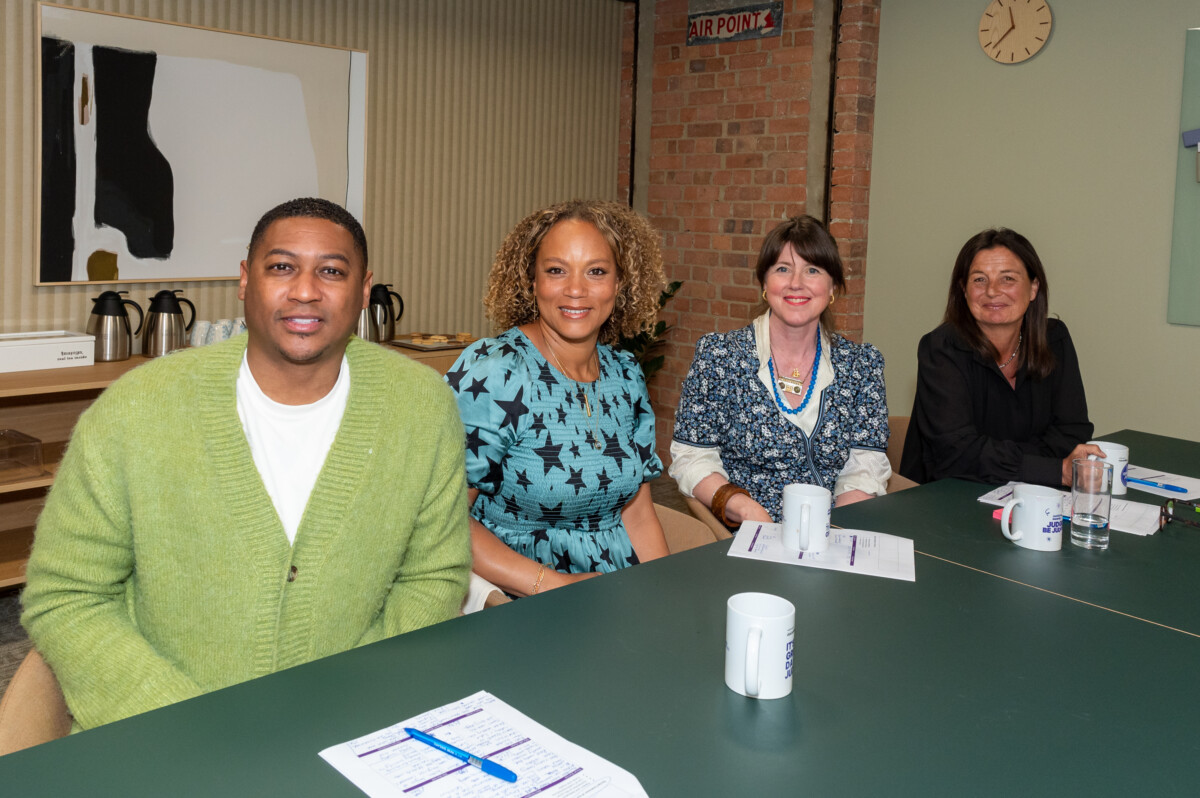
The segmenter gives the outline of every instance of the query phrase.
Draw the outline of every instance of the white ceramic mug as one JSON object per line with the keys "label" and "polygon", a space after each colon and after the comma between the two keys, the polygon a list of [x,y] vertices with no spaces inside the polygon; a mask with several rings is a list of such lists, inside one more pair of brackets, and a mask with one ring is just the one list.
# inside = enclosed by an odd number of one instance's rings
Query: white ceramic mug
{"label": "white ceramic mug", "polygon": [[[1129,447],[1120,444],[1102,441],[1088,441],[1089,444],[1098,446],[1105,454],[1105,461],[1113,465],[1112,495],[1125,495],[1127,491],[1127,472],[1129,460]],[[1093,455],[1089,455],[1088,459],[1096,460],[1101,459]]]}
{"label": "white ceramic mug", "polygon": [[219,319],[213,323],[213,333],[214,343],[229,339],[233,334],[235,322],[231,319]]}
{"label": "white ceramic mug", "polygon": [[197,347],[205,345],[209,343],[208,338],[211,332],[212,325],[210,321],[204,320],[199,320],[194,322],[189,341],[192,347]]}
{"label": "white ceramic mug", "polygon": [[815,554],[825,551],[829,546],[832,493],[823,487],[804,484],[789,484],[783,488],[782,517],[782,539],[784,546],[792,550]]}
{"label": "white ceramic mug", "polygon": [[792,691],[795,612],[795,606],[785,599],[771,594],[749,592],[737,594],[728,598],[725,652],[725,682],[730,689],[744,696],[762,699],[774,699],[789,695]]}
{"label": "white ceramic mug", "polygon": [[1013,487],[1013,497],[1004,507],[1001,518],[1001,529],[1004,535],[1021,547],[1041,551],[1059,551],[1062,544],[1062,495],[1060,491],[1042,486],[1020,484]]}

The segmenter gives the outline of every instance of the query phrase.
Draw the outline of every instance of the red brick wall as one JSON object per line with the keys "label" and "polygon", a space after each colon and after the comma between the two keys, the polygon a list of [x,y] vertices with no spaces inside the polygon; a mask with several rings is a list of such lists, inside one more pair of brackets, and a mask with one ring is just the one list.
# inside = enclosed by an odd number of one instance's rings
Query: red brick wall
{"label": "red brick wall", "polygon": [[845,336],[861,341],[863,326],[862,314],[865,291],[865,267],[869,193],[879,25],[879,0],[845,0],[841,14],[835,71],[835,94],[833,103],[834,129],[832,145],[832,171],[829,189],[830,205],[829,230],[838,242],[846,274],[848,292],[835,306],[837,327]]}
{"label": "red brick wall", "polygon": [[[657,412],[659,451],[666,461],[680,386],[690,364],[695,343],[702,334],[742,327],[763,310],[752,269],[761,239],[778,221],[807,211],[823,217],[824,208],[806,209],[808,139],[814,31],[812,0],[785,0],[783,35],[772,38],[687,47],[687,0],[660,0],[655,4],[648,212],[662,234],[668,279],[684,281],[684,287],[662,315],[674,328],[667,338],[665,367],[651,382],[650,393]],[[862,307],[879,0],[844,0],[840,23],[836,83],[830,227],[839,244],[848,272],[849,293],[837,303],[839,329],[854,339],[862,335]]]}

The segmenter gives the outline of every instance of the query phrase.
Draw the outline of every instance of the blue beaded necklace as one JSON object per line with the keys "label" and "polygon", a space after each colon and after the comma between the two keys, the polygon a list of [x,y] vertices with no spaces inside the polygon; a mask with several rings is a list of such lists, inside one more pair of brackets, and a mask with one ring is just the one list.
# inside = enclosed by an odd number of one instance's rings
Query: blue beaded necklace
{"label": "blue beaded necklace", "polygon": [[792,409],[782,398],[779,391],[773,365],[773,357],[769,358],[768,364],[775,401],[780,410],[786,414],[793,415],[801,413],[810,401],[815,383],[822,350],[822,345],[820,333],[818,330],[816,348],[808,387],[801,405]]}

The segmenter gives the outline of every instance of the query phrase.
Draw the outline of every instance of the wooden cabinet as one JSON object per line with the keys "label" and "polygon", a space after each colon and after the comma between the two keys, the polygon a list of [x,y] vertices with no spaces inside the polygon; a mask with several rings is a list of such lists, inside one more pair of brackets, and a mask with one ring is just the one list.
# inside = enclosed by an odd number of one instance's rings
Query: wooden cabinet
{"label": "wooden cabinet", "polygon": [[[149,360],[145,357],[133,356],[128,360],[81,367],[0,374],[0,429],[12,428],[42,440],[46,474],[0,485],[0,588],[24,584],[25,570],[37,518],[71,432],[78,417],[110,383],[131,369]],[[462,350],[427,352],[396,349],[406,355],[444,374]]]}
{"label": "wooden cabinet", "polygon": [[23,584],[26,563],[37,517],[77,418],[106,387],[124,373],[147,361],[145,357],[135,356],[128,360],[91,366],[0,374],[0,428],[16,429],[41,440],[46,471],[43,475],[0,484],[0,587]]}

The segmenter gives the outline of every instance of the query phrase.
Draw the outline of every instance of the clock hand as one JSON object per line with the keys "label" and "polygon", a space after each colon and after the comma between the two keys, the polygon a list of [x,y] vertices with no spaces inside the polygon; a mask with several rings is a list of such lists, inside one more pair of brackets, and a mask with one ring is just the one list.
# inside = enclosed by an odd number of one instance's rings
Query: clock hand
{"label": "clock hand", "polygon": [[997,39],[992,42],[992,47],[997,47],[1004,38],[1015,29],[1015,22],[1013,18],[1013,13],[1011,7],[1008,8],[1009,16],[1009,26],[1003,34]]}

